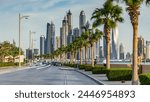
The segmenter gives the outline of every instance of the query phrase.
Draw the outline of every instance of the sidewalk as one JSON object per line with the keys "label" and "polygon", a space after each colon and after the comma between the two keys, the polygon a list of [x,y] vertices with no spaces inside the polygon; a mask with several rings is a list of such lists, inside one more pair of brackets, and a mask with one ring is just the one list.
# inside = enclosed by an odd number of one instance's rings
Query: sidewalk
{"label": "sidewalk", "polygon": [[108,81],[107,76],[106,78],[106,74],[92,74],[92,72],[91,71],[77,70],[79,69],[75,70],[85,75],[87,75],[93,79],[94,79],[105,85],[131,85],[131,81],[125,81],[125,83],[123,83],[120,81]]}
{"label": "sidewalk", "polygon": [[12,66],[10,67],[0,67],[0,74],[8,73],[17,71],[27,69],[31,67],[26,66],[19,67],[17,66]]}

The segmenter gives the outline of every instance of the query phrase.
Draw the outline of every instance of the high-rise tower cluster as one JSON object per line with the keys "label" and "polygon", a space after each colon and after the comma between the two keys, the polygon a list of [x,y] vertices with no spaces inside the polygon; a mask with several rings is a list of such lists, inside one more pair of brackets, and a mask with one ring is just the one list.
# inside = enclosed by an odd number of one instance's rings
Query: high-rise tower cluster
{"label": "high-rise tower cluster", "polygon": [[[74,27],[73,29],[73,18],[72,14],[70,10],[68,10],[62,21],[62,24],[60,28],[60,36],[59,34],[56,38],[55,33],[55,26],[53,22],[49,23],[47,23],[47,26],[46,37],[43,36],[43,34],[40,38],[40,53],[41,55],[46,54],[50,54],[52,53],[57,49],[63,46],[66,46],[71,43],[77,38],[81,36],[81,33],[82,35],[85,31],[85,27],[86,29],[90,29],[91,27],[90,22],[86,20],[86,16],[84,11],[82,10],[79,15],[79,27]],[[100,46],[99,44],[101,43],[95,43],[96,47],[95,45],[95,54],[94,58],[99,57],[99,52]],[[88,59],[90,59],[91,51],[90,46],[88,49]],[[77,58],[79,61],[80,57],[80,53],[78,50],[77,54]],[[84,52],[85,54],[85,49],[83,48],[82,52],[83,58],[83,60],[85,55]],[[70,54],[68,53],[66,58],[70,58]]]}

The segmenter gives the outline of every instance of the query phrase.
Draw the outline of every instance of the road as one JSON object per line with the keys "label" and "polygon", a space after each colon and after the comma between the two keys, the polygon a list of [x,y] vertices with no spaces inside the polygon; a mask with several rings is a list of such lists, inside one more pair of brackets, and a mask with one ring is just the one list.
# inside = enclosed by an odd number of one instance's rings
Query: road
{"label": "road", "polygon": [[73,70],[63,70],[59,67],[53,66],[49,66],[51,67],[38,67],[30,68],[13,72],[8,73],[0,74],[0,85],[97,85],[97,83],[91,79]]}

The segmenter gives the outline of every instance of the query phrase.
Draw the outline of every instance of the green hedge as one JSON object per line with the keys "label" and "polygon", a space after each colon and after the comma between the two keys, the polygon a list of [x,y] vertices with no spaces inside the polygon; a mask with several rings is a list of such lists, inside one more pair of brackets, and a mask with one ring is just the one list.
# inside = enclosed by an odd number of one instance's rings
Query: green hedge
{"label": "green hedge", "polygon": [[0,62],[0,67],[4,67],[11,66],[17,66],[18,64],[17,63],[9,62]]}
{"label": "green hedge", "polygon": [[150,85],[150,73],[145,73],[147,74],[143,74],[139,75],[139,77],[141,85]]}
{"label": "green hedge", "polygon": [[93,74],[106,74],[107,70],[105,67],[95,66],[92,71]]}
{"label": "green hedge", "polygon": [[90,65],[85,65],[85,71],[92,71],[93,67]]}
{"label": "green hedge", "polygon": [[132,76],[132,70],[129,68],[112,68],[108,70],[107,69],[107,74],[106,75],[109,81],[118,81],[127,80],[131,80]]}
{"label": "green hedge", "polygon": [[82,70],[86,69],[85,68],[85,65],[79,65],[79,69]]}
{"label": "green hedge", "polygon": [[62,65],[67,66],[77,68],[77,64],[71,64],[65,63]]}

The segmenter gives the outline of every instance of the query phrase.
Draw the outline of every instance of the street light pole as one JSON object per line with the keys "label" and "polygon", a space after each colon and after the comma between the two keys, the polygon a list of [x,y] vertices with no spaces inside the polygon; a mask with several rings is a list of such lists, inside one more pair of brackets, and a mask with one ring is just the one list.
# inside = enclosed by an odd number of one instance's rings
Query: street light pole
{"label": "street light pole", "polygon": [[21,67],[21,57],[20,59],[21,55],[21,50],[20,41],[20,37],[21,33],[20,35],[21,30],[21,26],[20,28],[21,24],[21,19],[26,18],[24,19],[28,19],[29,16],[21,16],[20,12],[19,14],[19,67]]}
{"label": "street light pole", "polygon": [[20,59],[21,61],[20,57],[21,53],[20,42],[20,30],[21,20],[20,22],[21,18],[21,14],[19,12],[19,67],[21,67],[21,63]]}

